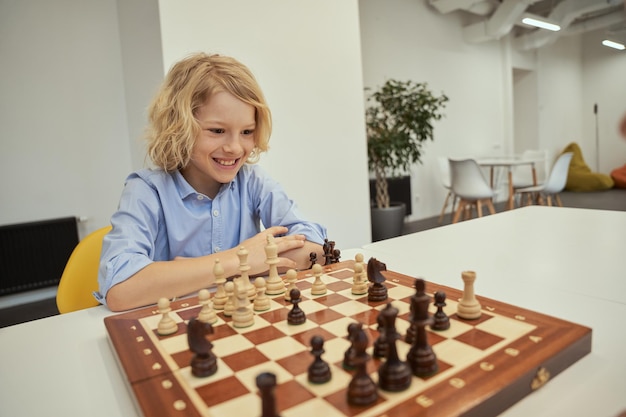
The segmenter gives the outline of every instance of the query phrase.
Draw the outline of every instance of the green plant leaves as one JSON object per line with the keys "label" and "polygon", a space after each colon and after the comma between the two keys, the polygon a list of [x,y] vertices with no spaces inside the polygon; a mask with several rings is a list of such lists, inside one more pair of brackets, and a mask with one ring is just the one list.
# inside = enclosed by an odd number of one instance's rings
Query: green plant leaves
{"label": "green plant leaves", "polygon": [[[398,175],[402,171],[407,172],[411,165],[421,161],[423,141],[433,140],[433,121],[441,119],[443,115],[442,110],[450,99],[444,94],[436,96],[428,88],[427,83],[420,83],[390,79],[382,86],[367,97],[366,120],[368,147],[368,165],[370,170],[375,172],[377,177],[377,194],[386,194],[383,189],[379,190],[379,182],[385,182],[380,187],[386,186],[386,177]],[[382,203],[387,208],[389,204],[387,195],[387,201]],[[381,205],[380,200],[377,196],[377,206]]]}

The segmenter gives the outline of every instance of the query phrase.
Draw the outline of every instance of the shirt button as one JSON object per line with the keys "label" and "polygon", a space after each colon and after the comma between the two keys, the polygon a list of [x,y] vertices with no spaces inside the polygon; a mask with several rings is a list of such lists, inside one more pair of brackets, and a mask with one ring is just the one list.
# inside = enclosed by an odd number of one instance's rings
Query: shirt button
{"label": "shirt button", "polygon": [[222,249],[218,246],[217,245],[214,249],[214,253],[216,253],[220,251]]}
{"label": "shirt button", "polygon": [[197,195],[197,200],[203,200],[204,198],[204,196],[202,195]]}
{"label": "shirt button", "polygon": [[213,216],[216,217],[220,216],[219,215],[219,210],[214,210],[213,212]]}

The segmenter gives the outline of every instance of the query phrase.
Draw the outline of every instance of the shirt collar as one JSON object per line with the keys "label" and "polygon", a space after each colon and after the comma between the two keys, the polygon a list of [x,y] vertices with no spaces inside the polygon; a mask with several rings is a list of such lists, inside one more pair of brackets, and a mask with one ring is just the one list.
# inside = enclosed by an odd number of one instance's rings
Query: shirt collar
{"label": "shirt collar", "polygon": [[[200,194],[189,184],[183,176],[180,170],[176,170],[173,174],[174,181],[181,200],[191,196],[195,197]],[[236,186],[237,179],[239,174],[229,183],[222,185],[218,193],[218,196],[227,189],[234,190]],[[208,198],[208,196],[204,196]]]}

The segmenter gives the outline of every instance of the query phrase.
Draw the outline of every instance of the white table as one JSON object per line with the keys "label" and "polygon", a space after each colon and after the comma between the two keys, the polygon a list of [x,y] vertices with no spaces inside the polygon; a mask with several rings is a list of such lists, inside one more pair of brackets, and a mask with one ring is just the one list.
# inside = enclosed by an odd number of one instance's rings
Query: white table
{"label": "white table", "polygon": [[490,157],[486,158],[481,158],[477,159],[477,163],[481,166],[490,168],[490,184],[492,188],[496,188],[494,182],[494,168],[507,168],[508,188],[508,193],[507,208],[510,210],[514,208],[514,191],[512,173],[512,169],[517,166],[530,165],[532,172],[533,184],[536,185],[537,181],[535,164],[537,161],[529,159],[525,159],[518,157]]}
{"label": "white table", "polygon": [[0,416],[62,416],[69,417],[76,416],[107,417],[120,416],[129,417],[138,416],[130,393],[118,368],[108,341],[103,319],[112,313],[103,306],[47,318],[0,329]]}
{"label": "white table", "polygon": [[[473,268],[477,273],[476,290],[478,294],[568,320],[593,328],[592,352],[504,413],[506,417],[529,416],[600,416],[615,417],[626,408],[624,377],[626,370],[626,331],[622,321],[626,315],[626,282],[623,278],[626,262],[623,255],[626,244],[626,213],[549,207],[527,207],[371,244],[362,249],[342,250],[342,259],[348,259],[361,252],[368,258],[373,256],[386,263],[389,268],[408,275],[419,276],[444,285],[460,288],[460,271]],[[108,342],[103,319],[112,313],[102,306],[0,329],[0,416],[129,417],[139,416]]]}
{"label": "white table", "polygon": [[475,288],[477,294],[591,327],[593,331],[592,352],[541,388],[505,412],[504,416],[616,416],[626,409],[626,387],[624,380],[626,368],[626,327],[622,322],[626,313],[626,212],[532,206],[365,245],[368,254],[386,263],[387,268],[456,288],[462,288],[461,271],[469,269],[477,272]]}

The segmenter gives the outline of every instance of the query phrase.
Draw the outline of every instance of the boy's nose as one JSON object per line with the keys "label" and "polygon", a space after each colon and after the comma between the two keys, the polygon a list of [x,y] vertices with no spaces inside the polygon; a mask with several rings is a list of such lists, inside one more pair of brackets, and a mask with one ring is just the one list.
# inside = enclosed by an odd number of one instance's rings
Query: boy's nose
{"label": "boy's nose", "polygon": [[240,141],[240,139],[238,134],[232,134],[231,136],[230,134],[224,144],[224,148],[230,151],[231,152],[235,152],[241,150],[242,148]]}

